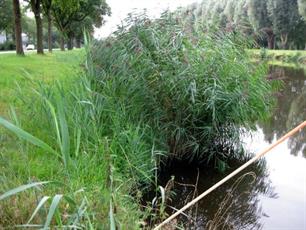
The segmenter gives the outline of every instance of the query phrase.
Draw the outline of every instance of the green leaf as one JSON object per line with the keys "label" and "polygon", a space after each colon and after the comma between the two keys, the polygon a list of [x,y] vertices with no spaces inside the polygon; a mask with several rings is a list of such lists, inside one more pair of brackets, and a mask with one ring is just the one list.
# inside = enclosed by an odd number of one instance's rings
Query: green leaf
{"label": "green leaf", "polygon": [[75,156],[78,157],[80,148],[81,136],[81,129],[79,128],[77,129],[76,140],[76,145],[75,152]]}
{"label": "green leaf", "polygon": [[113,210],[112,202],[110,199],[110,207],[109,211],[110,225],[110,229],[112,230],[116,230],[115,220]]}
{"label": "green leaf", "polygon": [[50,207],[49,210],[46,221],[43,228],[45,230],[45,229],[49,229],[49,227],[51,223],[53,217],[57,207],[60,201],[63,196],[64,195],[58,194],[56,195],[55,195],[53,199]]}
{"label": "green leaf", "polygon": [[35,137],[29,133],[22,129],[16,126],[10,122],[5,119],[1,117],[0,118],[0,125],[2,125],[9,130],[14,133],[19,137],[39,147],[40,147],[46,151],[54,154],[60,157],[60,155],[53,149],[47,144],[41,140]]}
{"label": "green leaf", "polygon": [[66,117],[64,111],[64,107],[60,101],[59,99],[57,106],[58,110],[58,115],[60,127],[61,137],[61,146],[62,156],[64,159],[66,165],[68,161],[70,155],[70,144],[69,131],[67,122]]}
{"label": "green leaf", "polygon": [[26,190],[33,187],[37,187],[37,186],[45,184],[50,183],[49,181],[45,181],[43,182],[37,182],[25,185],[20,186],[14,189],[10,190],[6,192],[0,196],[0,201],[4,199],[9,197],[18,193]]}
{"label": "green leaf", "polygon": [[[45,98],[45,100],[50,110],[50,112],[52,116],[54,122],[56,134],[57,135],[57,139],[59,147],[61,148],[61,138],[59,126],[55,110],[54,106],[53,106],[49,100]],[[64,158],[63,160],[65,160]]]}
{"label": "green leaf", "polygon": [[44,196],[40,201],[32,215],[27,223],[27,224],[31,224],[30,223],[33,219],[37,213],[45,203],[50,197],[48,196]]}

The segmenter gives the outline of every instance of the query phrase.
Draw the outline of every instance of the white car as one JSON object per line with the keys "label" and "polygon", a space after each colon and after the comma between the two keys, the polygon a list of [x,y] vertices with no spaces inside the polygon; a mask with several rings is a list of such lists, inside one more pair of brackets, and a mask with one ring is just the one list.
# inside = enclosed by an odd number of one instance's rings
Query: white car
{"label": "white car", "polygon": [[27,45],[26,50],[34,50],[35,48],[36,47],[32,44],[28,44],[30,45]]}

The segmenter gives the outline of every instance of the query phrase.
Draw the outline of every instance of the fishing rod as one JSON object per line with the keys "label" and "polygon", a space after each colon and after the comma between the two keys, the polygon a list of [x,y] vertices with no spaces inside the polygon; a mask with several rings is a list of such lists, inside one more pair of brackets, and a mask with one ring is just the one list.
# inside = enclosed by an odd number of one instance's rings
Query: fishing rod
{"label": "fishing rod", "polygon": [[153,230],[157,230],[164,226],[164,225],[168,223],[180,214],[181,214],[187,209],[195,204],[207,195],[227,181],[234,176],[246,168],[253,163],[266,154],[274,148],[296,133],[302,130],[306,125],[306,120],[299,125],[286,134],[274,143],[261,152],[257,153],[254,157],[241,166],[224,178],[208,189],[197,197],[191,201],[187,203],[187,204],[170,216],[165,220],[153,229]]}

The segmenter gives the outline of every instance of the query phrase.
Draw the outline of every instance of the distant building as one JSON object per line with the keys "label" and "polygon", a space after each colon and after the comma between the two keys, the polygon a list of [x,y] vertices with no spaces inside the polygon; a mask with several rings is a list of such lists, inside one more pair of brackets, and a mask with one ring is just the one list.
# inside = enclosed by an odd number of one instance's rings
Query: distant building
{"label": "distant building", "polygon": [[0,32],[0,44],[2,44],[6,42],[6,37],[5,32]]}
{"label": "distant building", "polygon": [[[27,35],[28,34],[22,33],[22,43],[24,48],[28,45],[29,39]],[[0,44],[2,44],[6,42],[7,41],[7,37],[4,31],[2,32],[0,32]],[[9,38],[10,42],[12,39],[12,38],[10,35]]]}
{"label": "distant building", "polygon": [[[6,42],[7,41],[7,37],[4,31],[2,32],[0,32],[0,44],[2,44]],[[29,39],[28,38],[27,34],[23,33],[22,34],[22,39],[23,43],[27,44]],[[9,36],[10,41],[12,38],[12,36]]]}
{"label": "distant building", "polygon": [[27,34],[23,33],[22,34],[22,40],[23,44],[28,44],[29,39],[28,38]]}

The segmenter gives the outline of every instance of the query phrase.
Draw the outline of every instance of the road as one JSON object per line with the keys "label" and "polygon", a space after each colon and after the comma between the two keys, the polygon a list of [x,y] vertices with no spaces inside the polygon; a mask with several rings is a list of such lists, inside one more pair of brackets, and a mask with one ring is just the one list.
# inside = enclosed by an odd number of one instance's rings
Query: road
{"label": "road", "polygon": [[[0,51],[0,55],[3,54],[13,54],[17,52],[14,50],[10,51]],[[34,53],[38,50],[24,50],[25,53]],[[49,51],[47,50],[49,49],[44,49],[45,52]],[[53,49],[54,51],[59,50],[61,49]]]}

